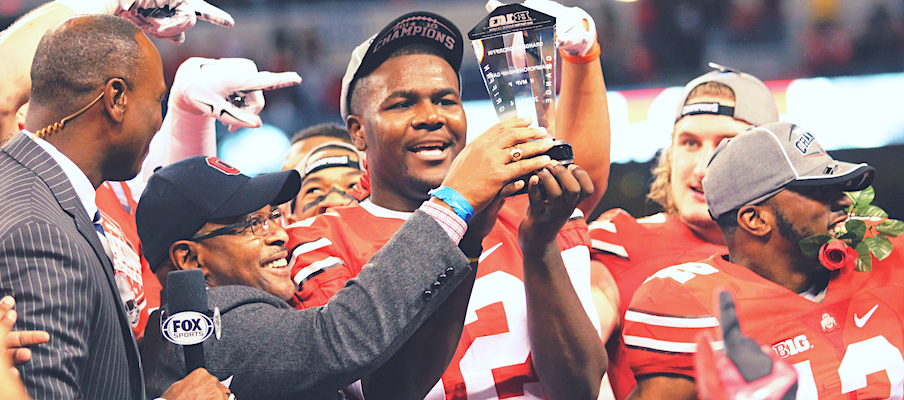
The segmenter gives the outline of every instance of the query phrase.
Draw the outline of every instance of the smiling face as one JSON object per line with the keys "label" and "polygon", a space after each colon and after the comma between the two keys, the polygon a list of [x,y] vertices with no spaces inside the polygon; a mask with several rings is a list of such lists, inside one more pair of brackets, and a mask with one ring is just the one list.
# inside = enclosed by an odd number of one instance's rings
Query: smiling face
{"label": "smiling face", "polygon": [[[728,116],[702,114],[686,116],[676,123],[671,150],[671,163],[670,190],[678,218],[698,233],[707,230],[718,229],[709,214],[705,201],[702,183],[706,166],[715,149],[723,139],[731,138],[745,131],[751,125]],[[733,101],[706,95],[690,98],[687,103],[718,102],[726,106],[735,106]]]}
{"label": "smiling face", "polygon": [[[250,227],[238,229],[233,233],[220,235],[198,240],[196,243],[197,261],[206,278],[207,286],[241,285],[261,289],[286,301],[293,295],[295,288],[286,259],[288,254],[285,244],[288,239],[286,232],[276,221],[270,221],[269,232],[266,236],[255,236]],[[236,222],[245,220],[253,215],[265,218],[271,213],[271,206],[267,205],[258,211],[242,217],[208,223],[197,232],[203,234]]]}
{"label": "smiling face", "polygon": [[360,80],[354,94],[353,113],[348,119],[349,131],[358,149],[365,151],[372,184],[372,202],[396,210],[411,211],[428,197],[427,192],[441,184],[453,160],[465,146],[466,121],[460,98],[458,76],[448,63],[438,56],[422,54],[392,56],[367,77]]}

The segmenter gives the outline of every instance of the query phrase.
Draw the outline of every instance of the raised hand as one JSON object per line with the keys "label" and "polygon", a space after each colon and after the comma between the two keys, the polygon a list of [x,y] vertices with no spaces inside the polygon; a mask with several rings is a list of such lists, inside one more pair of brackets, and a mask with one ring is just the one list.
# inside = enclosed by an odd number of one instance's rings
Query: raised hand
{"label": "raised hand", "polygon": [[203,0],[119,0],[119,7],[116,14],[134,23],[147,34],[158,38],[168,40],[175,44],[184,43],[186,31],[195,25],[198,19],[204,20],[220,26],[229,27],[234,26],[234,20],[229,14]]}
{"label": "raised hand", "polygon": [[721,327],[726,354],[714,352],[710,343],[714,341],[712,336],[705,332],[697,339],[698,350],[694,357],[697,370],[697,384],[701,399],[712,400],[757,399],[764,400],[790,400],[796,398],[797,372],[784,361],[766,354],[755,341],[741,333],[736,311],[731,295],[727,292],[721,292],[719,296],[720,316]]}
{"label": "raised hand", "polygon": [[568,220],[579,203],[593,193],[594,189],[593,184],[588,174],[582,169],[574,164],[566,166],[554,160],[547,163],[545,167],[529,179],[528,194],[530,198],[530,207],[519,229],[519,238],[522,248],[535,244],[539,246],[554,241],[558,232]]}
{"label": "raised hand", "polygon": [[[525,0],[522,5],[556,18],[556,47],[566,54],[579,57],[586,55],[593,47],[597,40],[597,34],[594,21],[588,13],[579,7],[567,7],[550,0]],[[487,12],[505,4],[497,0],[489,0],[486,5]]]}
{"label": "raised hand", "polygon": [[231,132],[241,127],[256,128],[263,125],[258,113],[263,109],[265,103],[262,91],[295,85],[301,82],[300,76],[294,72],[275,73],[258,70],[253,60],[237,58],[211,59],[194,57],[184,61],[177,71],[170,96],[170,106],[180,110],[199,115],[203,114],[216,118],[228,126]]}
{"label": "raised hand", "polygon": [[[493,126],[466,146],[453,162],[447,175],[442,184],[455,190],[467,200],[476,213],[486,208],[503,188],[520,177],[543,168],[551,159],[545,155],[534,157],[552,148],[552,140],[545,131],[529,128],[530,119],[515,118]],[[519,190],[523,183],[515,182],[511,188]]]}

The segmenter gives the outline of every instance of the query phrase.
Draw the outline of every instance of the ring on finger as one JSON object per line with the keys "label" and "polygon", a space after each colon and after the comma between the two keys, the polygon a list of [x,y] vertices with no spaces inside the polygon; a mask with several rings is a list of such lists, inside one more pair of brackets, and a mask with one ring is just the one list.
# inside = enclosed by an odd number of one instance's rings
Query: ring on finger
{"label": "ring on finger", "polygon": [[515,147],[511,149],[510,154],[510,158],[512,162],[514,162],[519,161],[522,157],[523,156],[523,152],[520,148],[516,147]]}

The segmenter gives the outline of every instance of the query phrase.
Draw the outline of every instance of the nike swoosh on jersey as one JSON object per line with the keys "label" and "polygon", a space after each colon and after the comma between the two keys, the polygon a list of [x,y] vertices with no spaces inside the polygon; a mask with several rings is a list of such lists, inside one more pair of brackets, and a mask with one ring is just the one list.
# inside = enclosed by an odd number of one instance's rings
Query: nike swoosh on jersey
{"label": "nike swoosh on jersey", "polygon": [[478,261],[479,262],[481,262],[487,257],[498,249],[502,244],[502,242],[501,242],[480,254]]}
{"label": "nike swoosh on jersey", "polygon": [[856,313],[854,315],[854,320],[855,324],[858,328],[862,328],[870,318],[877,309],[878,308],[878,304],[876,304],[867,314],[862,317],[863,318],[858,317]]}

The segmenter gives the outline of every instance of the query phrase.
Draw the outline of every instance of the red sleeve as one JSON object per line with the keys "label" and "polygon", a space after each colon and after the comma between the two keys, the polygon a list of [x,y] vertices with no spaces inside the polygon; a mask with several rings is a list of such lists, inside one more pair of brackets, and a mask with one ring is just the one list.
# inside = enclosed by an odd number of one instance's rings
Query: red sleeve
{"label": "red sleeve", "polygon": [[574,218],[567,222],[560,231],[557,237],[557,241],[560,249],[563,251],[579,246],[586,246],[589,250],[591,241],[588,232],[588,227],[586,221],[581,218]]}
{"label": "red sleeve", "polygon": [[[708,304],[713,300],[702,299],[711,295],[710,285],[700,276],[719,272],[714,267],[701,263],[688,263],[667,268],[658,272],[637,290],[626,313],[623,335],[631,368],[635,376],[655,374],[678,374],[695,378],[693,354],[697,351],[695,341],[698,335],[705,331],[710,331],[714,337],[720,337],[718,328],[719,324]],[[717,349],[722,344],[714,344]]]}
{"label": "red sleeve", "polygon": [[324,305],[331,297],[345,286],[346,282],[357,275],[363,266],[350,257],[345,244],[348,237],[338,216],[332,215],[322,215],[315,218],[308,227],[301,223],[290,226],[287,230],[289,238],[287,246],[290,250],[289,265],[292,271],[292,276],[298,290],[289,302],[298,309]]}
{"label": "red sleeve", "polygon": [[620,209],[613,209],[604,213],[595,221],[589,224],[588,228],[591,241],[591,259],[601,262],[615,274],[631,265],[628,252],[631,244],[625,242],[641,236],[639,234],[636,220],[626,212]]}

